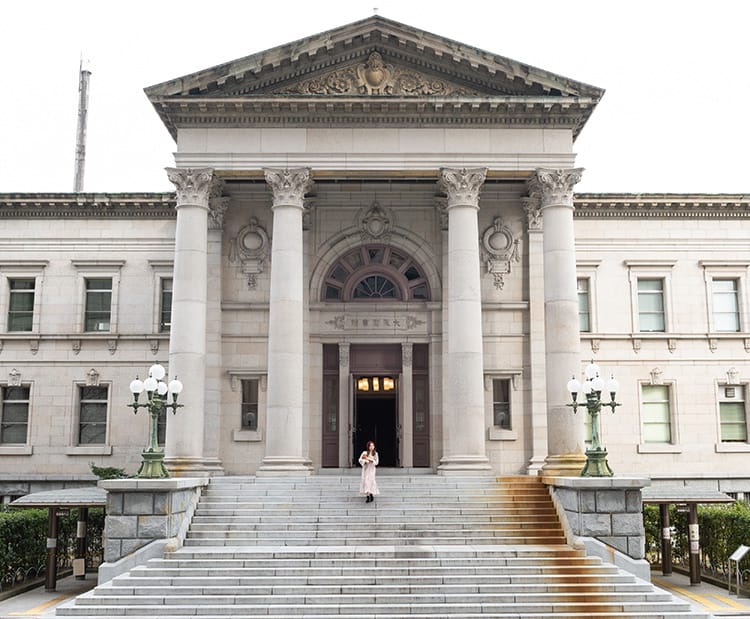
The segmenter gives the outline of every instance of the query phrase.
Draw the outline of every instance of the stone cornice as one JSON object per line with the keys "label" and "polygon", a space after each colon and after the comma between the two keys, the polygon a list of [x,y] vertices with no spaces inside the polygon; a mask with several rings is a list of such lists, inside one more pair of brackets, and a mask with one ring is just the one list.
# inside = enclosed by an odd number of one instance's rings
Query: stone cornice
{"label": "stone cornice", "polygon": [[261,127],[281,126],[290,127],[351,127],[356,126],[391,127],[451,127],[470,126],[493,127],[532,127],[569,128],[577,136],[598,101],[589,97],[558,97],[432,96],[428,98],[413,96],[298,95],[284,94],[275,96],[204,98],[178,96],[152,98],[152,102],[172,136],[176,138],[178,128]]}
{"label": "stone cornice", "polygon": [[574,199],[574,217],[584,219],[666,218],[709,218],[713,219],[750,218],[750,194],[575,194]]}
{"label": "stone cornice", "polygon": [[176,203],[175,193],[0,193],[0,219],[7,218],[130,218],[171,219],[176,217],[175,207]]}

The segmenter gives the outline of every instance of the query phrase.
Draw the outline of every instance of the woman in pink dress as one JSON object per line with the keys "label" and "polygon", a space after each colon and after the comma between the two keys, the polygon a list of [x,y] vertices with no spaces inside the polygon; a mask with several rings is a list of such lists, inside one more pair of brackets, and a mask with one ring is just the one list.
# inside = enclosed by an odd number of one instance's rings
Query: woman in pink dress
{"label": "woman in pink dress", "polygon": [[379,457],[374,442],[368,441],[366,445],[366,450],[362,452],[359,458],[359,462],[362,468],[360,487],[360,494],[366,495],[366,503],[374,501],[374,495],[379,495],[376,479],[376,468],[379,462]]}

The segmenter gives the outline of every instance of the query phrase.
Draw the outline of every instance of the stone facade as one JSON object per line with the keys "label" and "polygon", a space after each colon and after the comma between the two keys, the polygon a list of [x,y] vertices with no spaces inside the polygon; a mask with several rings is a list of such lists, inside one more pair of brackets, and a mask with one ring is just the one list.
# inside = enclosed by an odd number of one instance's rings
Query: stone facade
{"label": "stone facade", "polygon": [[[720,404],[731,386],[745,424],[750,340],[744,226],[750,213],[747,196],[576,194],[575,139],[602,93],[596,88],[469,48],[376,16],[296,43],[149,88],[146,92],[177,143],[174,194],[8,194],[0,196],[0,386],[21,386],[27,438],[0,441],[1,494],[9,496],[30,480],[88,483],[90,462],[136,471],[149,422],[128,409],[130,381],[158,360],[185,383],[181,409],[165,423],[167,465],[178,475],[306,473],[351,466],[365,436],[377,440],[394,467],[427,468],[446,474],[576,473],[585,445],[584,413],[566,408],[565,381],[593,358],[620,381],[617,412],[602,414],[602,438],[616,474],[637,474],[740,493],[750,492],[745,463],[750,443],[723,434]],[[639,280],[660,281],[664,330],[645,330],[639,322]],[[714,281],[732,284],[736,330],[717,330]],[[102,279],[110,284],[105,322],[90,324],[89,284]],[[23,283],[34,282],[29,328],[18,313]],[[643,394],[652,386],[664,386],[659,420]],[[374,392],[374,379],[395,381],[392,393]],[[584,304],[588,328],[579,332]],[[100,401],[80,403],[95,392]]]}

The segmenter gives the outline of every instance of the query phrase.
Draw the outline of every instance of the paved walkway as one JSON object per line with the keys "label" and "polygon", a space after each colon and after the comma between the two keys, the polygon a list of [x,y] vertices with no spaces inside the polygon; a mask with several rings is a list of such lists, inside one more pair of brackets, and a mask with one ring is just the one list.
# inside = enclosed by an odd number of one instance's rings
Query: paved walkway
{"label": "paved walkway", "polygon": [[689,576],[675,573],[669,576],[664,576],[659,572],[652,572],[652,580],[653,584],[668,591],[674,595],[690,602],[694,609],[706,613],[710,613],[716,617],[730,616],[750,619],[750,598],[738,597],[733,592],[730,596],[726,588],[722,588],[703,582],[698,585],[690,585]]}
{"label": "paved walkway", "polygon": [[[734,594],[729,595],[727,590],[705,583],[690,586],[688,577],[675,573],[667,577],[654,573],[651,578],[654,584],[689,602],[698,611],[712,614],[716,617],[727,616],[750,619],[750,598],[737,598]],[[94,587],[96,583],[96,574],[88,574],[86,580],[77,580],[72,576],[58,580],[56,592],[45,592],[42,586],[0,602],[0,619],[11,619],[21,617],[30,619],[55,617],[55,608],[72,597],[82,593]]]}

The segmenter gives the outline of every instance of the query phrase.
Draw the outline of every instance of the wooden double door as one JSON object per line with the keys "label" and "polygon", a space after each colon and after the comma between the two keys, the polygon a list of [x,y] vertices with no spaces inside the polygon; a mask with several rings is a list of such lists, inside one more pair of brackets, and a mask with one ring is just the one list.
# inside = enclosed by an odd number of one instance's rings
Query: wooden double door
{"label": "wooden double door", "polygon": [[322,467],[358,466],[357,461],[368,440],[375,441],[380,458],[380,466],[393,467],[407,466],[430,467],[430,447],[428,352],[428,344],[409,344],[412,364],[403,365],[404,355],[401,344],[350,344],[348,368],[339,364],[339,344],[323,344],[323,406]]}

